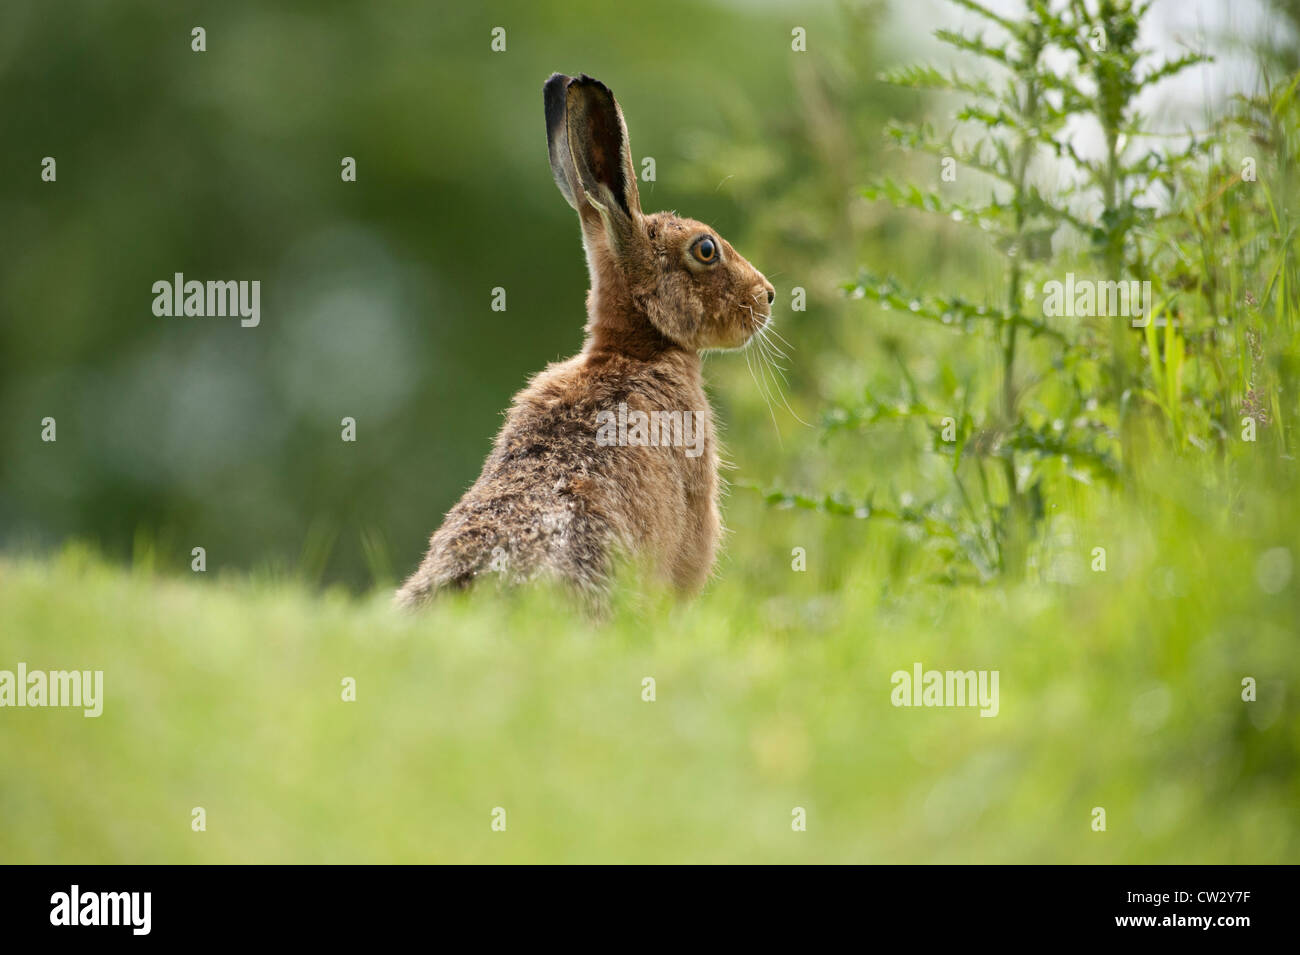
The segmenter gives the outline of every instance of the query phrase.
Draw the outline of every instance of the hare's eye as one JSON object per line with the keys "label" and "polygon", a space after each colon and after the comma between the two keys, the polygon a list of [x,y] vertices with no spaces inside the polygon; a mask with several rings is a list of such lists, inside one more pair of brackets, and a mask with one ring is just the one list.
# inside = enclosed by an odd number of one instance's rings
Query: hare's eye
{"label": "hare's eye", "polygon": [[697,260],[704,264],[712,264],[717,261],[717,246],[710,236],[704,236],[696,242],[692,248],[692,253]]}

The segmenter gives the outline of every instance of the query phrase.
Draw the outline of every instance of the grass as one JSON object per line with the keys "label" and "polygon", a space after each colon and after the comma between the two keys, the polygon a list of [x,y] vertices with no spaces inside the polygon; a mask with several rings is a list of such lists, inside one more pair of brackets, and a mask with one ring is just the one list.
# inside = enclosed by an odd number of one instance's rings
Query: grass
{"label": "grass", "polygon": [[[5,780],[0,792],[0,860],[43,863],[430,862],[1300,862],[1295,580],[1279,572],[1279,535],[1295,524],[1274,497],[1247,500],[1233,513],[1174,485],[1165,501],[1093,519],[1036,580],[990,586],[893,586],[891,530],[802,512],[767,512],[756,497],[732,496],[732,548],[720,579],[702,599],[680,608],[631,601],[601,628],[574,617],[554,593],[477,594],[413,619],[392,613],[383,593],[365,599],[285,582],[213,573],[179,579],[111,566],[77,545],[50,559],[8,557],[0,561],[1,668],[103,668],[106,703],[98,720],[64,708],[0,711]],[[932,669],[998,669],[1000,714],[980,719],[977,709],[893,707],[890,674],[918,661]],[[809,540],[809,571],[790,571],[788,549],[770,550],[751,530],[763,524],[763,540]],[[1106,572],[1089,570],[1092,540],[1110,541]],[[837,558],[834,587],[820,568],[836,546],[858,546]],[[1242,677],[1257,679],[1258,701],[1242,702]],[[807,809],[807,832],[791,831],[792,808]],[[357,701],[341,701],[342,678],[356,678]],[[191,831],[191,809],[206,809],[207,831]],[[491,830],[493,808],[506,808],[506,832]],[[1092,831],[1093,807],[1106,809],[1106,832]],[[642,678],[656,679],[656,701],[642,701]]]}

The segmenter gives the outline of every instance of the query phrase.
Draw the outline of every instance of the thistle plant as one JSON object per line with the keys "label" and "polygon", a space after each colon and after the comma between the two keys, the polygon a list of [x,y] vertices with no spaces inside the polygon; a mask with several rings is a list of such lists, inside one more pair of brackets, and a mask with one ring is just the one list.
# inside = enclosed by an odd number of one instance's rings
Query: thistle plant
{"label": "thistle plant", "polygon": [[[980,17],[996,37],[939,29],[936,38],[987,68],[988,75],[913,65],[885,75],[887,83],[960,96],[952,127],[941,137],[930,123],[891,124],[886,133],[900,148],[933,158],[940,171],[940,187],[928,189],[884,179],[863,189],[865,197],[944,216],[990,236],[1004,263],[1002,294],[975,301],[959,296],[904,292],[896,282],[865,269],[845,287],[849,294],[995,343],[1001,369],[997,395],[983,406],[955,408],[946,416],[956,429],[935,420],[942,402],[923,399],[908,379],[907,415],[924,418],[934,433],[934,449],[951,457],[952,491],[961,503],[970,536],[989,542],[993,568],[1012,575],[1023,571],[1044,517],[1041,484],[1049,470],[1077,480],[1125,483],[1132,475],[1135,451],[1130,416],[1138,393],[1176,417],[1182,401],[1178,335],[1155,314],[1165,301],[1134,322],[1132,314],[1084,315],[1076,322],[1053,321],[1036,300],[1035,287],[1072,245],[1082,245],[1106,282],[1153,281],[1150,250],[1163,240],[1155,232],[1181,171],[1204,155],[1205,139],[1191,134],[1180,149],[1156,148],[1136,104],[1143,91],[1206,59],[1195,53],[1154,65],[1139,44],[1139,27],[1151,3],[1029,0],[1021,19],[1005,18],[975,0],[949,0]],[[863,406],[833,408],[827,423],[834,429],[873,427],[889,416],[871,396]],[[1090,122],[1101,131],[1101,155],[1085,155],[1070,138],[1074,121]],[[949,186],[971,174],[991,187],[987,199],[973,201]],[[1049,172],[1071,184],[1048,195]],[[1137,365],[1143,346],[1155,362],[1143,373]],[[980,391],[973,381],[963,390],[968,397]],[[967,493],[970,474],[980,495]],[[1025,347],[1034,347],[1033,362],[1026,363]]]}

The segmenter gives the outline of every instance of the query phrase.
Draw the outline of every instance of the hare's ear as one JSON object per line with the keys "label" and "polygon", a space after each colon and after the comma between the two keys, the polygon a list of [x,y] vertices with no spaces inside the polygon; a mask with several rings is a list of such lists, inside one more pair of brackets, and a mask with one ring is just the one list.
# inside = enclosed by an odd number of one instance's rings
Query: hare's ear
{"label": "hare's ear", "polygon": [[546,85],[545,94],[552,167],[557,183],[568,201],[582,214],[584,205],[598,213],[611,246],[617,254],[625,251],[641,229],[641,210],[626,128],[621,111],[610,90],[602,83],[584,75],[572,80],[557,73]]}
{"label": "hare's ear", "polygon": [[567,87],[573,80],[569,76],[555,72],[544,85],[544,105],[550,163],[556,184],[570,206],[581,213],[582,209],[578,201],[582,196],[581,186],[569,151],[567,115]]}

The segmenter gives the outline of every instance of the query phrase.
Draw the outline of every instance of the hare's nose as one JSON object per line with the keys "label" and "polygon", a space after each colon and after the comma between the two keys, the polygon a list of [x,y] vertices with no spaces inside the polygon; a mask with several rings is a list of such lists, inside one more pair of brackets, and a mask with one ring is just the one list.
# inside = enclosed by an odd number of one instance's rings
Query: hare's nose
{"label": "hare's nose", "polygon": [[769,306],[773,304],[775,299],[775,294],[774,289],[770,288],[767,291],[767,301]]}

